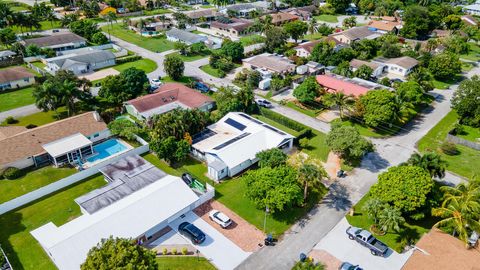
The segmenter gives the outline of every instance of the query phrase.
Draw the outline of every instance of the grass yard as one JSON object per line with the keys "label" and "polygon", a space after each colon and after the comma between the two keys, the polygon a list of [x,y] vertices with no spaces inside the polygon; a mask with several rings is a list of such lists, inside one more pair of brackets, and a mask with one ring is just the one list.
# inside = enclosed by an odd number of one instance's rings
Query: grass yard
{"label": "grass yard", "polygon": [[34,100],[33,94],[34,86],[16,90],[8,90],[4,92],[0,92],[0,112],[9,110],[24,106],[35,103],[35,98]]}
{"label": "grass yard", "polygon": [[457,155],[450,156],[442,153],[438,150],[440,146],[444,141],[449,131],[453,129],[458,119],[458,116],[455,111],[451,111],[433,128],[419,141],[417,147],[421,152],[432,151],[437,151],[447,163],[447,170],[465,177],[470,178],[480,174],[480,151],[469,148],[461,145],[456,145],[460,153]]}
{"label": "grass yard", "polygon": [[247,46],[251,45],[265,42],[265,37],[264,37],[260,35],[249,35],[240,38],[240,41],[243,46]]}
{"label": "grass yard", "polygon": [[182,55],[176,52],[167,55],[176,55],[180,57],[184,62],[188,62],[195,61],[200,59],[205,58],[209,56],[209,54],[203,54],[187,56],[188,55]]}
{"label": "grass yard", "polygon": [[394,128],[387,130],[381,130],[377,131],[353,120],[344,120],[342,121],[339,119],[334,120],[334,121],[343,123],[342,124],[342,125],[355,127],[360,133],[363,136],[375,138],[383,138],[394,135],[399,129],[400,128]]}
{"label": "grass yard", "polygon": [[291,101],[290,101],[286,103],[286,106],[299,112],[314,118],[318,117],[317,116],[321,111],[321,109],[314,108],[312,105],[312,107],[308,107],[304,105],[304,107],[301,107]]}
{"label": "grass yard", "polygon": [[159,15],[163,14],[172,13],[172,11],[168,9],[164,9],[160,8],[161,9],[146,10],[144,11],[144,15]]}
{"label": "grass yard", "polygon": [[[40,24],[41,25],[40,29],[32,29],[35,31],[41,31],[53,29],[61,28],[61,24],[60,21],[53,21],[53,23],[52,23],[49,21],[41,21]],[[19,33],[26,32],[30,32],[30,30],[29,28],[25,28],[21,29],[21,28],[15,25],[11,27],[13,31],[18,34]]]}
{"label": "grass yard", "polygon": [[27,172],[24,176],[18,179],[12,180],[0,180],[0,194],[2,194],[0,198],[0,203],[5,202],[49,184],[59,180],[73,174],[77,172],[77,170],[70,168],[55,168],[51,166],[41,168]]}
{"label": "grass yard", "polygon": [[167,40],[165,36],[153,37],[144,37],[136,33],[132,30],[124,29],[121,23],[113,24],[111,31],[110,29],[110,25],[103,26],[102,30],[108,33],[109,29],[113,36],[151,51],[154,52],[161,52],[173,49],[174,47],[174,43]]}
{"label": "grass yard", "polygon": [[304,35],[304,37],[303,38],[310,41],[315,40],[317,40],[323,37],[324,36],[320,33],[312,33],[314,34],[310,34]]}
{"label": "grass yard", "polygon": [[460,58],[473,61],[479,61],[480,59],[480,46],[472,42],[469,42],[470,49],[468,53],[460,55]]}
{"label": "grass yard", "polygon": [[[407,242],[407,239],[412,241],[417,242],[423,234],[427,233],[436,222],[437,220],[432,217],[428,217],[424,219],[419,221],[407,220],[403,227],[401,227],[399,232],[389,231],[384,236],[375,235],[379,240],[383,242],[388,246],[398,252],[402,252],[404,246]],[[353,216],[347,215],[346,217],[349,223],[353,226],[362,228],[368,230],[373,223],[373,220],[368,217],[367,214],[362,211],[362,208],[366,201],[370,198],[367,193],[354,207],[355,212]]]}
{"label": "grass yard", "polygon": [[206,258],[202,257],[197,258],[196,256],[177,256],[175,257],[157,257],[156,259],[158,266],[158,270],[214,270],[216,269]]}
{"label": "grass yard", "polygon": [[463,125],[463,131],[465,131],[461,134],[457,134],[456,136],[473,142],[480,143],[480,128],[470,127],[472,126],[467,126]]}
{"label": "grass yard", "polygon": [[313,130],[313,136],[309,138],[309,143],[307,148],[302,150],[312,157],[317,158],[325,162],[328,158],[328,154],[330,151],[326,144],[326,134],[320,132],[316,130]]}
{"label": "grass yard", "polygon": [[74,199],[93,190],[105,185],[106,183],[102,175],[95,175],[83,181],[66,188],[47,197],[36,201],[26,206],[7,213],[0,216],[0,226],[2,229],[0,236],[0,243],[11,263],[14,269],[23,269],[52,270],[57,269],[39,244],[29,232],[51,221],[56,225],[59,226],[81,215],[80,208],[74,201]]}
{"label": "grass yard", "polygon": [[316,16],[315,15],[315,19],[320,22],[320,21],[322,22],[337,23],[338,21],[337,15],[331,15],[324,14]]}
{"label": "grass yard", "polygon": [[214,77],[221,78],[221,74],[220,74],[219,70],[214,68],[208,64],[208,65],[201,66],[200,69],[210,75]]}
{"label": "grass yard", "polygon": [[114,66],[112,67],[120,72],[121,72],[129,68],[134,67],[142,70],[146,72],[147,74],[152,72],[157,69],[157,65],[155,61],[148,59],[144,58],[136,61],[130,62],[128,62]]}
{"label": "grass yard", "polygon": [[476,66],[473,63],[469,62],[462,62],[464,61],[461,62],[462,66],[462,72],[468,72],[474,68]]}
{"label": "grass yard", "polygon": [[194,79],[190,77],[184,76],[180,79],[177,81],[174,80],[168,76],[166,76],[160,79],[163,83],[174,82],[179,82],[184,84],[188,84],[195,80]]}
{"label": "grass yard", "polygon": [[[38,126],[44,125],[67,117],[66,107],[62,107],[57,110],[57,113],[52,111],[35,113],[30,115],[18,118],[17,117],[18,122],[12,125],[21,126],[26,126],[30,124],[32,124]],[[56,115],[58,114],[59,116]]]}
{"label": "grass yard", "polygon": [[41,69],[43,69],[47,66],[45,64],[40,61],[36,61],[31,63],[32,65]]}
{"label": "grass yard", "polygon": [[441,81],[436,79],[433,79],[432,83],[433,83],[434,88],[442,90],[447,89],[453,84],[459,83],[463,78],[461,75],[458,75],[448,80]]}

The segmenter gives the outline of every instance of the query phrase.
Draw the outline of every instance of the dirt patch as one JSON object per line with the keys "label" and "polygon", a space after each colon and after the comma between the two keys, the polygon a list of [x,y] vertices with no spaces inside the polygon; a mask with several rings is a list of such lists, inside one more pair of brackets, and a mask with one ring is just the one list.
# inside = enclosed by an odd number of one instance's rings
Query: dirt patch
{"label": "dirt patch", "polygon": [[[259,249],[265,238],[263,232],[259,230],[239,216],[222,204],[217,201],[210,201],[205,203],[193,210],[196,214],[234,243],[246,252],[253,252]],[[232,220],[232,224],[228,228],[224,229],[214,222],[209,219],[208,214],[212,209],[219,210],[228,216]]]}
{"label": "dirt patch", "polygon": [[336,176],[337,171],[341,169],[341,160],[339,156],[333,152],[329,152],[329,154],[327,160],[323,165],[329,177],[329,178],[333,180],[337,178],[337,174]]}
{"label": "dirt patch", "polygon": [[87,79],[91,81],[99,80],[104,78],[110,75],[118,75],[120,72],[113,68],[108,68],[83,76],[78,77]]}
{"label": "dirt patch", "polygon": [[340,114],[339,111],[335,110],[326,110],[317,116],[317,119],[323,122],[327,122],[328,123],[336,119],[340,118]]}
{"label": "dirt patch", "polygon": [[313,250],[307,255],[315,261],[313,262],[320,262],[324,264],[326,268],[324,269],[329,270],[338,270],[341,265],[342,262],[332,255],[326,251],[322,250]]}

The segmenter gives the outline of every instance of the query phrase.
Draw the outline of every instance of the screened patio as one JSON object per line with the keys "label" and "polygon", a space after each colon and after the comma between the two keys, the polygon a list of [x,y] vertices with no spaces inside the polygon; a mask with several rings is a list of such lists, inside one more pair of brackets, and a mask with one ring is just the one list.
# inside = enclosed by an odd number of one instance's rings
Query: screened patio
{"label": "screened patio", "polygon": [[93,154],[93,143],[86,137],[80,133],[75,134],[43,145],[42,146],[49,155],[52,162],[55,166],[59,166],[66,163],[75,164],[81,164],[82,160],[87,157]]}

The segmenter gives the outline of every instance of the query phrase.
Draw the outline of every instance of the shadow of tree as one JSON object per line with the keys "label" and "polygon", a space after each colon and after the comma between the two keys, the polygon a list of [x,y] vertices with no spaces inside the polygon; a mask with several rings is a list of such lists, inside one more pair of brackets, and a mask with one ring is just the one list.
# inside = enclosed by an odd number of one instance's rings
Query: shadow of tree
{"label": "shadow of tree", "polygon": [[325,197],[323,198],[322,203],[326,205],[327,207],[338,210],[338,211],[342,210],[345,211],[351,208],[352,207],[352,203],[349,198],[350,193],[349,192],[345,186],[337,182],[334,182],[330,187],[329,191]]}
{"label": "shadow of tree", "polygon": [[22,214],[14,211],[13,212],[9,212],[0,216],[0,226],[1,230],[0,237],[0,244],[2,248],[6,254],[8,259],[12,265],[13,269],[20,269],[20,270],[24,269],[10,241],[10,237],[18,233],[25,232],[26,228],[22,223],[23,218]]}

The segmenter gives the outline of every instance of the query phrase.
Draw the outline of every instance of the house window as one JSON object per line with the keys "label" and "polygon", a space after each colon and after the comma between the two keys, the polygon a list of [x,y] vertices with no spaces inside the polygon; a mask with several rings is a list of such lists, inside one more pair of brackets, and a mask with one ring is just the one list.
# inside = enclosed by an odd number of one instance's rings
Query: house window
{"label": "house window", "polygon": [[99,137],[100,134],[99,133],[95,133],[93,136],[94,138]]}
{"label": "house window", "polygon": [[28,78],[24,78],[23,81],[25,82],[29,82],[31,80]]}

